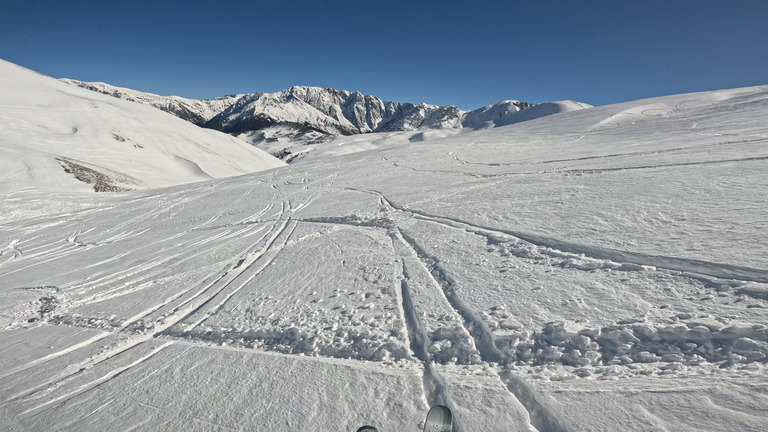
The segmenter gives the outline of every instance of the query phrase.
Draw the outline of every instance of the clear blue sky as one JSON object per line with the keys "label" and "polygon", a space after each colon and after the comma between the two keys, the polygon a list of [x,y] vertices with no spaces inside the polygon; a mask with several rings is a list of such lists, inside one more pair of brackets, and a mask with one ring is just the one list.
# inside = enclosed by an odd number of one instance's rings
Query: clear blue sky
{"label": "clear blue sky", "polygon": [[150,92],[199,98],[258,91],[273,92],[296,84],[331,87],[377,95],[386,100],[456,105],[470,110],[505,98],[534,102],[573,99],[597,105],[675,93],[768,84],[768,0],[562,0],[434,1],[430,0],[344,1],[320,0],[295,1],[99,0],[0,0],[0,58],[53,76],[103,82]]}

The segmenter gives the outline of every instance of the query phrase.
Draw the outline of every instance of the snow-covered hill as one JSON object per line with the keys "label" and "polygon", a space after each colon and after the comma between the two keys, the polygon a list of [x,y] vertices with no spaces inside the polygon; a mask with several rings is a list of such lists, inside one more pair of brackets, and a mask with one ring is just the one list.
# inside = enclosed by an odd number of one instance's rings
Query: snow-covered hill
{"label": "snow-covered hill", "polygon": [[[279,141],[286,150],[301,145],[322,143],[338,137],[373,132],[390,132],[435,129],[481,128],[506,125],[543,116],[590,107],[586,104],[571,101],[534,105],[514,100],[503,101],[472,111],[463,111],[454,106],[440,106],[382,101],[376,97],[355,92],[315,87],[298,86],[274,93],[256,93],[226,96],[209,100],[187,99],[175,96],[160,96],[101,83],[88,83],[65,78],[64,82],[116,97],[156,107],[199,125],[236,135],[262,148],[274,148]],[[514,116],[520,111],[532,107],[526,116]],[[284,152],[276,152],[280,156],[289,156]]]}
{"label": "snow-covered hill", "polygon": [[120,100],[72,86],[4,61],[0,61],[0,167],[3,174],[0,180],[0,193],[11,197],[25,190],[88,191],[117,191],[153,188],[237,175],[283,166],[282,162],[242,141],[222,133],[197,127],[168,114],[149,107]]}
{"label": "snow-covered hill", "polygon": [[184,98],[176,96],[161,96],[150,93],[114,86],[105,83],[97,82],[88,83],[66,78],[61,81],[90,90],[118,98],[151,106],[170,113],[199,126],[203,125],[219,113],[239,100],[243,95],[229,95],[207,100],[200,100]]}
{"label": "snow-covered hill", "polygon": [[[459,431],[763,431],[768,409],[768,179],[768,86],[658,98],[570,112],[504,126],[461,133],[451,130],[411,131],[402,145],[392,142],[375,150],[319,157],[263,173],[118,195],[92,194],[89,207],[56,214],[27,211],[22,219],[0,221],[0,429],[17,431],[192,430],[348,431],[369,423],[384,431],[417,431],[429,404],[444,403],[453,409]],[[2,210],[22,208],[27,202],[5,199]]]}

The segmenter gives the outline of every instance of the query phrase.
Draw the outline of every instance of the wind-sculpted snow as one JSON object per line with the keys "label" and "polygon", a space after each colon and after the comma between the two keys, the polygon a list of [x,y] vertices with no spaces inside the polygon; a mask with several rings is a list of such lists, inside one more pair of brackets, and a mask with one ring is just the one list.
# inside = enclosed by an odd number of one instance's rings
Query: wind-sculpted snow
{"label": "wind-sculpted snow", "polygon": [[[731,430],[760,431],[765,426],[768,350],[766,214],[768,146],[768,89],[755,88],[670,97],[578,111],[472,132],[423,131],[396,137],[377,149],[319,157],[261,173],[159,189],[89,197],[64,212],[9,196],[2,207],[18,217],[0,221],[0,430],[193,430],[197,429],[348,430],[373,422],[383,430],[417,429],[429,404],[446,404],[455,411],[459,431],[490,430]],[[38,190],[37,200],[59,199]]]}

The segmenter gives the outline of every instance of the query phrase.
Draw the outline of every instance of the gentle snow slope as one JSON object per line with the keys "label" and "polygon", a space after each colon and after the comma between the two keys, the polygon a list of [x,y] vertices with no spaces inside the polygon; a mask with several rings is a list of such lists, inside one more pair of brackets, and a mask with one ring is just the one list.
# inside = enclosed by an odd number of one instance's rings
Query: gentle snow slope
{"label": "gentle snow slope", "polygon": [[[0,60],[0,172],[0,194],[12,194],[31,188],[47,188],[51,190],[113,190],[153,188],[254,172],[284,165],[283,163],[242,141],[218,132],[199,128],[173,116],[143,105],[120,100],[76,87]],[[77,180],[74,176],[91,181],[90,186]]]}
{"label": "gentle snow slope", "polygon": [[[17,431],[188,430],[352,431],[366,423],[384,431],[418,431],[429,404],[444,403],[454,408],[458,431],[765,431],[768,404],[768,238],[768,91],[767,87],[673,96],[559,114],[517,124],[434,139],[427,135],[389,148],[322,158],[264,173],[119,195],[93,195],[88,207],[59,214],[29,213],[16,221],[0,220],[0,429]],[[27,203],[6,199],[10,211]]]}

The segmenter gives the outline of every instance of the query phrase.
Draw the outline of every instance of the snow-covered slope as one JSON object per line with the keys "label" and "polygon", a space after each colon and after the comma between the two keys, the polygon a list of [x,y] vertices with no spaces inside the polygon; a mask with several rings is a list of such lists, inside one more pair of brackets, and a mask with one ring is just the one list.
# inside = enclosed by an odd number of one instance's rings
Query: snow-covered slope
{"label": "snow-covered slope", "polygon": [[[571,101],[534,105],[514,100],[504,101],[471,111],[463,111],[454,106],[441,106],[383,101],[374,96],[327,88],[297,86],[275,93],[254,93],[243,95],[231,95],[209,100],[187,99],[175,96],[163,96],[112,86],[102,83],[88,83],[64,78],[64,82],[116,97],[156,107],[199,125],[237,135],[261,148],[275,148],[274,142],[281,142],[286,149],[302,145],[328,141],[339,135],[345,136],[373,132],[393,132],[432,129],[480,128],[505,125],[548,115],[591,107],[586,104]],[[530,107],[536,108],[524,116],[512,115]],[[285,152],[276,152],[277,155],[288,156]]]}
{"label": "snow-covered slope", "polygon": [[[768,217],[768,86],[651,99],[566,113],[469,133],[430,129],[408,137],[407,144],[317,159],[263,173],[122,195],[95,194],[90,208],[60,214],[28,213],[21,220],[0,222],[0,429],[17,431],[194,430],[347,431],[369,423],[384,431],[417,431],[429,404],[442,403],[452,407],[460,431],[763,431],[768,409]],[[25,204],[6,199],[4,210]]]}
{"label": "snow-covered slope", "polygon": [[517,101],[503,101],[467,113],[464,117],[462,125],[467,128],[478,129],[486,127],[503,126],[544,117],[555,114],[564,113],[589,108],[592,106],[590,105],[574,101],[559,101],[533,105],[522,105]]}
{"label": "snow-covered slope", "polygon": [[63,191],[109,191],[153,188],[250,173],[285,165],[280,161],[240,140],[219,132],[200,128],[155,109],[88,91],[0,60],[0,169],[4,175],[0,178],[0,194],[12,195],[24,190],[45,189]]}
{"label": "snow-covered slope", "polygon": [[201,126],[238,100],[245,95],[229,95],[207,100],[188,99],[176,96],[161,96],[154,94],[111,85],[99,82],[84,82],[65,78],[60,81],[118,98],[151,106],[170,113],[197,125]]}

